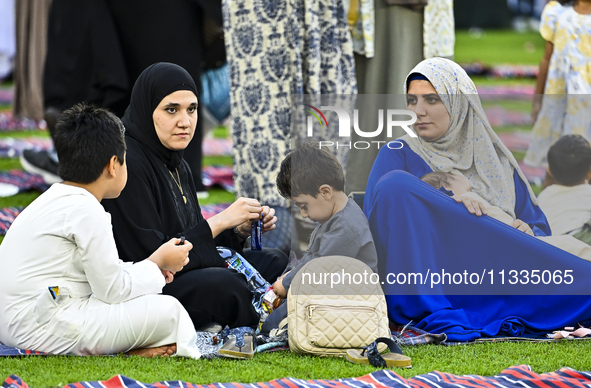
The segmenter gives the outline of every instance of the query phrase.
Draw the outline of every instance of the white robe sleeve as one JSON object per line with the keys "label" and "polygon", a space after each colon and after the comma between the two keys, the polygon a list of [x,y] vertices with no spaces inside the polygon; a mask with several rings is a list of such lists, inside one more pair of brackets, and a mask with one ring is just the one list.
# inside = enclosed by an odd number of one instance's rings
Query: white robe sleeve
{"label": "white robe sleeve", "polygon": [[147,260],[131,265],[120,260],[118,254],[115,243],[109,214],[105,212],[98,202],[89,204],[88,202],[81,206],[75,206],[66,218],[64,223],[65,235],[74,242],[77,248],[80,261],[93,294],[99,299],[106,303],[113,304],[120,303],[143,295],[161,293],[165,280],[159,268],[154,262]]}

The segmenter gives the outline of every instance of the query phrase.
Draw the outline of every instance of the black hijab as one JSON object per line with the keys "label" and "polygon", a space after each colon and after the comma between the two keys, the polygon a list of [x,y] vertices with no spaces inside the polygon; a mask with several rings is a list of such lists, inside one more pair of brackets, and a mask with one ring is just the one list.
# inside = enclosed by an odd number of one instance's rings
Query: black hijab
{"label": "black hijab", "polygon": [[122,119],[126,129],[126,134],[135,139],[157,155],[169,169],[176,169],[182,161],[184,150],[174,151],[167,148],[161,143],[154,126],[153,113],[164,97],[176,91],[185,90],[191,91],[198,97],[197,89],[194,81],[188,72],[182,67],[172,63],[160,62],[150,66],[143,71],[136,81],[132,91],[130,104]]}

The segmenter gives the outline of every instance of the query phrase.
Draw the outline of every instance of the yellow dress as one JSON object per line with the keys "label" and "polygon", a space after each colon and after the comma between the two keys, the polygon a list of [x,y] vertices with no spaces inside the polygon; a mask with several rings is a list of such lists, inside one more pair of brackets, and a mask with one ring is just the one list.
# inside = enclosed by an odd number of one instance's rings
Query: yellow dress
{"label": "yellow dress", "polygon": [[554,44],[553,54],[550,61],[546,83],[542,108],[533,129],[533,137],[524,160],[529,166],[547,166],[547,150],[560,137],[567,134],[579,134],[591,141],[591,15],[583,15],[576,12],[572,6],[564,6],[555,1],[550,1],[543,10],[540,32],[544,39]]}

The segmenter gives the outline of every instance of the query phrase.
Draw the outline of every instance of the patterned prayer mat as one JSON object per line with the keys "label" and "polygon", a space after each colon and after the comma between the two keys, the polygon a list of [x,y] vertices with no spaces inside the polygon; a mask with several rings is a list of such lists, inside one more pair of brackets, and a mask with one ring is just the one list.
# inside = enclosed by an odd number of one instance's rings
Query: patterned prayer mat
{"label": "patterned prayer mat", "polygon": [[31,137],[25,138],[0,138],[0,157],[7,157],[11,158],[20,156],[24,150],[29,149],[37,151],[50,150],[53,146],[52,140],[48,138]]}
{"label": "patterned prayer mat", "polygon": [[213,204],[201,205],[201,212],[203,216],[206,220],[228,208],[231,204],[232,203],[224,203],[222,204]]}
{"label": "patterned prayer mat", "polygon": [[[213,388],[307,388],[311,387],[320,388],[427,388],[463,388],[486,387],[503,388],[578,387],[590,386],[591,382],[591,372],[581,372],[565,367],[555,372],[538,374],[531,371],[531,367],[522,365],[506,368],[496,376],[456,375],[435,371],[407,379],[400,376],[393,370],[381,370],[359,377],[331,380],[306,380],[291,378],[283,378],[264,383],[243,384],[239,383],[218,383],[206,385],[198,385],[180,381],[167,381],[156,383],[143,383],[122,375],[117,375],[106,381],[91,381],[74,383],[64,386],[70,388],[79,388],[84,387],[97,388]],[[8,376],[2,385],[3,388],[30,388],[22,379],[15,375]]]}
{"label": "patterned prayer mat", "polygon": [[232,140],[229,138],[219,139],[221,138],[204,138],[202,146],[203,154],[205,156],[232,156]]}
{"label": "patterned prayer mat", "polygon": [[48,189],[50,187],[45,182],[41,176],[35,174],[31,174],[21,170],[10,170],[9,172],[0,172],[0,183],[16,186],[19,191],[32,190],[32,189],[41,191],[42,192]]}
{"label": "patterned prayer mat", "polygon": [[515,85],[511,86],[481,86],[477,87],[477,89],[481,99],[488,100],[491,96],[496,98],[500,95],[509,95],[513,98],[526,98],[531,100],[533,93],[534,95],[535,88],[534,86],[526,85]]}
{"label": "patterned prayer mat", "polygon": [[10,87],[8,88],[4,87],[0,87],[0,104],[5,105],[11,105],[14,98],[14,89]]}
{"label": "patterned prayer mat", "polygon": [[485,108],[485,113],[492,127],[505,126],[510,126],[532,125],[532,119],[531,114],[527,112],[508,110],[503,108],[499,106],[494,106]]}
{"label": "patterned prayer mat", "polygon": [[[24,209],[21,207],[19,208],[11,207],[0,209],[0,235],[5,235],[8,229],[18,215]],[[3,355],[3,349],[4,345],[0,344],[0,355]]]}
{"label": "patterned prayer mat", "polygon": [[25,130],[46,130],[46,124],[44,120],[38,121],[30,119],[23,119],[15,118],[9,110],[4,112],[0,112],[0,132],[20,131]]}
{"label": "patterned prayer mat", "polygon": [[215,186],[220,186],[226,190],[230,192],[235,192],[235,186],[233,178],[233,167],[229,166],[208,166],[203,168],[202,173],[202,180],[204,185],[208,188]]}
{"label": "patterned prayer mat", "polygon": [[484,76],[494,78],[508,79],[523,78],[535,79],[537,77],[539,69],[537,65],[513,65],[509,64],[501,65],[488,65],[478,62],[461,65],[469,76]]}
{"label": "patterned prayer mat", "polygon": [[511,151],[525,151],[527,150],[532,137],[531,132],[518,131],[520,132],[502,133],[498,134],[500,139],[507,148]]}

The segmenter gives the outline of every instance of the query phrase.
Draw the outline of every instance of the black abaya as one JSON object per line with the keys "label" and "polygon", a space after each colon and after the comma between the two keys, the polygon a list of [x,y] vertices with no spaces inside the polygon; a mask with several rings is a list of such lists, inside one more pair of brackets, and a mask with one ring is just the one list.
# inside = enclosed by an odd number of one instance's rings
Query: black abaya
{"label": "black abaya", "polygon": [[[164,97],[178,90],[189,90],[195,92],[195,86],[189,74],[176,64],[160,63],[147,68],[138,79],[132,93],[131,103],[122,120],[126,128],[128,182],[118,199],[102,201],[103,205],[112,217],[113,231],[120,257],[124,261],[141,261],[150,255],[163,243],[174,237],[185,236],[194,246],[189,255],[190,262],[184,269],[176,274],[173,283],[166,285],[163,292],[176,297],[188,311],[197,328],[212,322],[233,327],[244,326],[255,326],[259,319],[251,303],[252,295],[243,276],[224,267],[224,260],[217,254],[216,246],[226,246],[242,252],[241,245],[232,230],[223,231],[214,241],[209,225],[202,217],[189,167],[183,159],[183,151],[171,151],[163,146],[155,131],[152,116],[153,111]],[[280,258],[268,268],[263,268],[268,264],[262,253],[252,257],[253,265],[267,270],[262,275],[271,279],[282,272],[288,262],[286,257]],[[175,181],[178,172],[180,185],[187,200],[186,204]]]}

